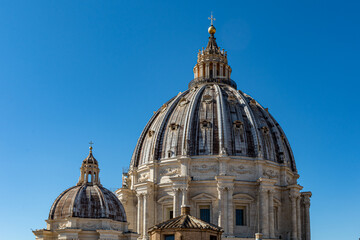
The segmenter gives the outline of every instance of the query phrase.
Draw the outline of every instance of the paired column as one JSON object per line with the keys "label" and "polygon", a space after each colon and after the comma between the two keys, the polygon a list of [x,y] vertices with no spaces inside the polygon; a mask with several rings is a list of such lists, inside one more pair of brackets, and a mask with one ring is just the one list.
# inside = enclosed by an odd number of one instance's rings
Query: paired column
{"label": "paired column", "polygon": [[260,215],[259,217],[261,232],[263,234],[264,238],[274,238],[275,236],[275,227],[274,204],[274,186],[277,181],[277,180],[265,178],[260,178],[258,179],[259,187],[259,209]]}
{"label": "paired column", "polygon": [[185,176],[183,176],[171,177],[170,179],[172,182],[172,188],[174,193],[173,208],[174,217],[178,217],[181,213],[180,208],[181,210],[181,205],[187,205],[187,194],[190,177],[186,176],[187,168],[188,160],[188,158],[185,158],[181,160],[181,172],[182,176],[184,174]]}
{"label": "paired column", "polygon": [[204,64],[202,63],[200,63],[200,69],[199,67],[200,71],[199,77],[204,77]]}
{"label": "paired column", "polygon": [[233,236],[234,232],[234,210],[235,212],[233,205],[233,194],[234,188],[232,187],[228,187],[227,190],[228,202],[227,200],[228,205],[228,209],[227,210],[228,214],[227,218],[229,223],[228,226],[228,235]]}
{"label": "paired column", "polygon": [[219,187],[217,188],[218,192],[218,226],[223,227],[224,225],[223,221],[224,219],[223,215],[224,211],[224,194],[225,188],[223,187]]}
{"label": "paired column", "polygon": [[219,75],[220,77],[224,77],[224,73],[222,72],[224,72],[223,67],[224,69],[224,64],[220,63],[220,68]]}
{"label": "paired column", "polygon": [[217,63],[215,62],[213,62],[213,77],[216,78],[217,76]]}
{"label": "paired column", "polygon": [[138,235],[139,233],[142,239],[147,239],[147,227],[148,229],[147,218],[148,220],[147,214],[148,208],[147,210],[148,205],[147,202],[148,194],[146,193],[138,193],[137,196],[138,203],[137,204],[137,223],[136,228]]}
{"label": "paired column", "polygon": [[172,217],[176,217],[179,216],[180,212],[179,214],[179,190],[178,188],[174,188],[173,190],[174,194],[173,205],[173,212],[174,216]]}
{"label": "paired column", "polygon": [[[234,212],[233,201],[234,181],[235,177],[233,176],[229,176],[222,175],[214,177],[218,183],[217,182],[218,198],[218,225],[222,227],[223,227],[225,236],[232,236],[234,231]],[[221,164],[222,160],[220,163]]]}
{"label": "paired column", "polygon": [[304,233],[305,239],[303,240],[311,240],[310,227],[310,211],[309,213],[310,207],[310,198],[312,195],[312,193],[310,192],[303,192],[301,193],[302,197],[304,206],[304,221],[303,221],[305,225],[304,229],[305,233],[305,235]]}
{"label": "paired column", "polygon": [[208,78],[209,78],[209,74],[210,76],[209,72],[210,74],[209,63],[206,63],[205,66],[205,77]]}
{"label": "paired column", "polygon": [[301,218],[300,203],[301,203],[300,200],[301,200],[300,197],[300,195],[297,199],[297,234],[298,234],[297,236],[298,240],[301,240],[302,231],[301,230]]}
{"label": "paired column", "polygon": [[182,189],[181,187],[182,199],[181,206],[188,206],[187,190],[189,190],[185,187],[183,187]]}
{"label": "paired column", "polygon": [[268,190],[265,188],[261,186],[260,187],[259,191],[260,200],[260,213],[261,229],[261,233],[266,237],[268,237],[269,233],[269,228],[268,221],[269,217],[268,210]]}
{"label": "paired column", "polygon": [[269,190],[269,232],[270,238],[275,238],[275,226],[274,209],[274,190]]}
{"label": "paired column", "polygon": [[141,211],[143,202],[143,198],[141,194],[137,194],[137,221],[136,225],[137,233],[141,234],[141,222],[142,216]]}
{"label": "paired column", "polygon": [[142,235],[143,235],[143,239],[146,239],[147,233],[147,215],[146,217],[147,209],[147,194],[143,194],[143,224],[142,222],[143,226],[143,230]]}
{"label": "paired column", "polygon": [[292,192],[291,190],[290,194],[291,206],[291,223],[292,229],[291,236],[291,240],[298,240],[298,234],[297,236],[298,231],[297,218],[297,200],[299,196],[298,192]]}

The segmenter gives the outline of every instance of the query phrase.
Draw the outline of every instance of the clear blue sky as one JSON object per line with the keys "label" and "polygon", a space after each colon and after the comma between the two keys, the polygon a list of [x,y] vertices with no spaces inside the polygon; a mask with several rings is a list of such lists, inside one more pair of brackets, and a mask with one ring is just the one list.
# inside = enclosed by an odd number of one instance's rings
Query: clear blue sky
{"label": "clear blue sky", "polygon": [[137,138],[154,111],[180,91],[185,91],[191,78],[197,51],[207,43],[210,11],[214,11],[217,43],[228,51],[229,62],[233,70],[232,78],[237,82],[238,88],[252,96],[271,112],[284,129],[291,143],[304,190],[313,192],[311,211],[312,236],[314,240],[358,239],[360,235],[360,205],[359,112],[360,1],[183,1],[96,1],[88,0],[54,1],[50,0],[20,1],[1,1],[0,15],[0,150],[2,187],[0,201],[0,213],[1,239],[29,240],[35,238],[29,229],[43,228],[52,202],[64,190],[77,182],[81,161],[88,155],[88,141],[95,141],[94,154],[100,163],[102,184],[111,189],[120,188],[122,168],[128,166]]}

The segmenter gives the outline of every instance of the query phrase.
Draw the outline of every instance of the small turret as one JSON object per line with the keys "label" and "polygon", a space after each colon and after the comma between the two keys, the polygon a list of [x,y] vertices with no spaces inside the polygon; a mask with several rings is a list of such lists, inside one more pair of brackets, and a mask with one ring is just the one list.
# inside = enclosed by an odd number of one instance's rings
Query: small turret
{"label": "small turret", "polygon": [[[89,155],[83,160],[82,165],[80,169],[81,172],[78,184],[76,185],[81,185],[85,184],[90,185],[101,185],[99,175],[100,169],[99,169],[97,160],[93,157],[92,151],[93,147],[91,145],[89,148]],[[91,141],[90,144],[94,144]]]}

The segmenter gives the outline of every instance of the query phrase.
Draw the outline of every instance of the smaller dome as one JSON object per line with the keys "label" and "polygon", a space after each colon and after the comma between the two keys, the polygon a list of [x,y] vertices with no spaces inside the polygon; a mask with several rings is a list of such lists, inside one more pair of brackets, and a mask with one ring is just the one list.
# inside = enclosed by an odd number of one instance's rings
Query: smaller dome
{"label": "smaller dome", "polygon": [[121,203],[114,193],[99,185],[95,185],[83,184],[84,185],[71,187],[60,194],[51,207],[49,215],[49,219],[54,220],[63,219],[68,217],[87,218],[93,218],[95,219],[104,218],[122,222],[126,222],[126,214],[122,204]]}
{"label": "smaller dome", "polygon": [[50,210],[49,219],[53,220],[64,219],[69,217],[86,218],[99,219],[99,218],[115,220],[115,221],[126,222],[126,214],[122,204],[114,193],[103,187],[100,183],[98,162],[94,157],[92,153],[92,147],[90,147],[90,152],[86,159],[83,160],[80,170],[80,177],[77,185],[66,190],[57,197]]}

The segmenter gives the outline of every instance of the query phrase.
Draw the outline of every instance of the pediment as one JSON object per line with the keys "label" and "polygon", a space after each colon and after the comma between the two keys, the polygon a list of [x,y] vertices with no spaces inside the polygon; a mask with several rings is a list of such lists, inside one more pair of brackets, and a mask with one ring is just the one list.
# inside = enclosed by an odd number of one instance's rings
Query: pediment
{"label": "pediment", "polygon": [[247,194],[242,193],[238,193],[238,194],[233,195],[233,200],[236,201],[247,202],[251,202],[255,200],[254,198]]}
{"label": "pediment", "polygon": [[167,196],[164,196],[158,199],[157,202],[162,204],[167,203],[172,203],[173,201],[173,196],[169,195],[165,195]]}
{"label": "pediment", "polygon": [[211,201],[216,200],[216,197],[213,196],[209,194],[204,193],[200,193],[202,194],[199,194],[193,197],[192,200],[199,201]]}

